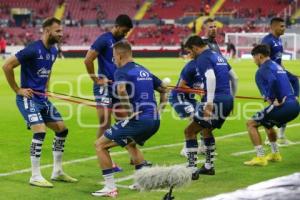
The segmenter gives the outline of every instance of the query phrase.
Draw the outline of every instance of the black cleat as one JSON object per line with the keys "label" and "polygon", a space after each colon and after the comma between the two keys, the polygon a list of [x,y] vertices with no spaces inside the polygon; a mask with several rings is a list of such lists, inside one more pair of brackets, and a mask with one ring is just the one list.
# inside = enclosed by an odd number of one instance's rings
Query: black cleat
{"label": "black cleat", "polygon": [[204,165],[202,167],[197,170],[198,176],[199,174],[208,175],[215,175],[215,171],[213,167],[209,169],[206,169]]}
{"label": "black cleat", "polygon": [[199,174],[197,169],[196,171],[192,173],[192,175],[191,179],[194,180],[198,180],[199,178]]}

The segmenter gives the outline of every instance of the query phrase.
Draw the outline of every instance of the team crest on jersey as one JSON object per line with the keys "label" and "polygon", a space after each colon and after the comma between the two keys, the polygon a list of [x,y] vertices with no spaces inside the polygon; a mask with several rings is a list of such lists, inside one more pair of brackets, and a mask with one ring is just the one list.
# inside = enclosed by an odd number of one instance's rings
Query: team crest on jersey
{"label": "team crest on jersey", "polygon": [[49,74],[50,74],[51,70],[47,70],[47,69],[43,67],[44,68],[39,69],[37,72],[38,77],[43,78],[48,78]]}
{"label": "team crest on jersey", "polygon": [[141,70],[139,74],[139,77],[137,79],[138,81],[147,80],[152,80],[152,78],[151,78],[149,73],[147,71],[143,70]]}

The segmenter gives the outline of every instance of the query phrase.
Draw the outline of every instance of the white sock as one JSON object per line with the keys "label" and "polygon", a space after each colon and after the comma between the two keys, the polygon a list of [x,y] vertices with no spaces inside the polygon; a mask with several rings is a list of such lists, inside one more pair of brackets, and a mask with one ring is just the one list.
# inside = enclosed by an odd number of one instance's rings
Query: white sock
{"label": "white sock", "polygon": [[283,139],[281,138],[285,138],[285,133],[286,125],[283,125],[283,126],[279,128],[278,137],[278,138]]}
{"label": "white sock", "polygon": [[62,159],[63,155],[64,147],[65,138],[63,138],[55,136],[54,140],[53,141],[53,171],[52,176],[58,176],[63,174],[62,163]]}
{"label": "white sock", "polygon": [[115,189],[116,187],[114,178],[114,174],[112,173],[108,173],[110,174],[103,175],[105,182],[105,186],[110,189]]}
{"label": "white sock", "polygon": [[39,180],[43,179],[41,174],[40,167],[40,158],[38,158],[31,156],[31,164],[32,174],[32,178],[35,180]]}
{"label": "white sock", "polygon": [[278,146],[276,142],[270,142],[271,148],[272,153],[276,153],[280,151],[279,150]]}
{"label": "white sock", "polygon": [[265,155],[264,150],[262,145],[257,145],[259,146],[255,146],[256,154],[257,152],[257,157],[263,157]]}
{"label": "white sock", "polygon": [[42,147],[43,142],[42,140],[32,139],[31,148],[31,162],[32,178],[35,180],[40,180],[44,179],[41,174],[40,165],[40,159]]}

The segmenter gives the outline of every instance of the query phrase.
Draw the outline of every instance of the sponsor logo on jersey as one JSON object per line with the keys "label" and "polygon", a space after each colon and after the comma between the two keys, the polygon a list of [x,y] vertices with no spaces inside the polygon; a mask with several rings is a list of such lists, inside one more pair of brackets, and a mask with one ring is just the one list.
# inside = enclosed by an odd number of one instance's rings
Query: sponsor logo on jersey
{"label": "sponsor logo on jersey", "polygon": [[141,70],[139,74],[139,77],[136,79],[139,81],[148,80],[152,80],[152,76],[151,78],[150,75],[147,71],[143,70]]}
{"label": "sponsor logo on jersey", "polygon": [[43,78],[48,78],[51,71],[52,70],[47,70],[47,69],[43,67],[44,68],[39,69],[37,72],[38,77]]}

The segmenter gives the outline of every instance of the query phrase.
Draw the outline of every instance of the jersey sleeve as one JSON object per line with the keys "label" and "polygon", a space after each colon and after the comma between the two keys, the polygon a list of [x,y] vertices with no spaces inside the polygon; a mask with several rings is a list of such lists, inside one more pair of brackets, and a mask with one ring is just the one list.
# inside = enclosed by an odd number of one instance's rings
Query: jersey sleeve
{"label": "jersey sleeve", "polygon": [[261,76],[259,71],[257,71],[255,77],[256,84],[258,88],[261,95],[265,98],[267,95],[266,91],[267,93],[265,86],[264,88],[263,80]]}
{"label": "jersey sleeve", "polygon": [[275,76],[273,74],[271,70],[267,68],[263,69],[265,70],[262,70],[261,74],[263,78],[263,79],[267,81],[267,88],[268,88],[266,92],[266,99],[274,100],[276,96],[275,94],[276,80],[277,80]]}
{"label": "jersey sleeve", "polygon": [[288,77],[294,92],[294,95],[298,97],[299,97],[299,80],[296,76],[289,72],[290,71],[284,70],[288,73],[287,74]]}
{"label": "jersey sleeve", "polygon": [[189,83],[190,82],[191,82],[193,78],[196,73],[196,66],[194,66],[191,64],[187,64],[184,68],[181,73],[181,79]]}
{"label": "jersey sleeve", "polygon": [[203,59],[204,58],[198,59],[197,60],[196,67],[198,68],[201,75],[204,76],[204,75],[209,69],[213,69],[213,65],[210,59],[206,57]]}
{"label": "jersey sleeve", "polygon": [[264,37],[261,42],[261,44],[264,44],[269,46],[270,48],[271,46],[271,44],[269,39],[267,38],[269,37]]}
{"label": "jersey sleeve", "polygon": [[101,36],[97,38],[95,42],[91,45],[90,49],[93,50],[97,51],[99,53],[105,48],[107,43],[106,44],[106,40],[102,37]]}
{"label": "jersey sleeve", "polygon": [[154,89],[156,89],[162,85],[162,81],[157,77],[153,74],[151,74],[153,79],[153,83]]}
{"label": "jersey sleeve", "polygon": [[27,60],[31,59],[35,57],[35,53],[34,49],[32,45],[30,45],[25,48],[16,53],[15,55],[20,63],[22,63],[26,61]]}

